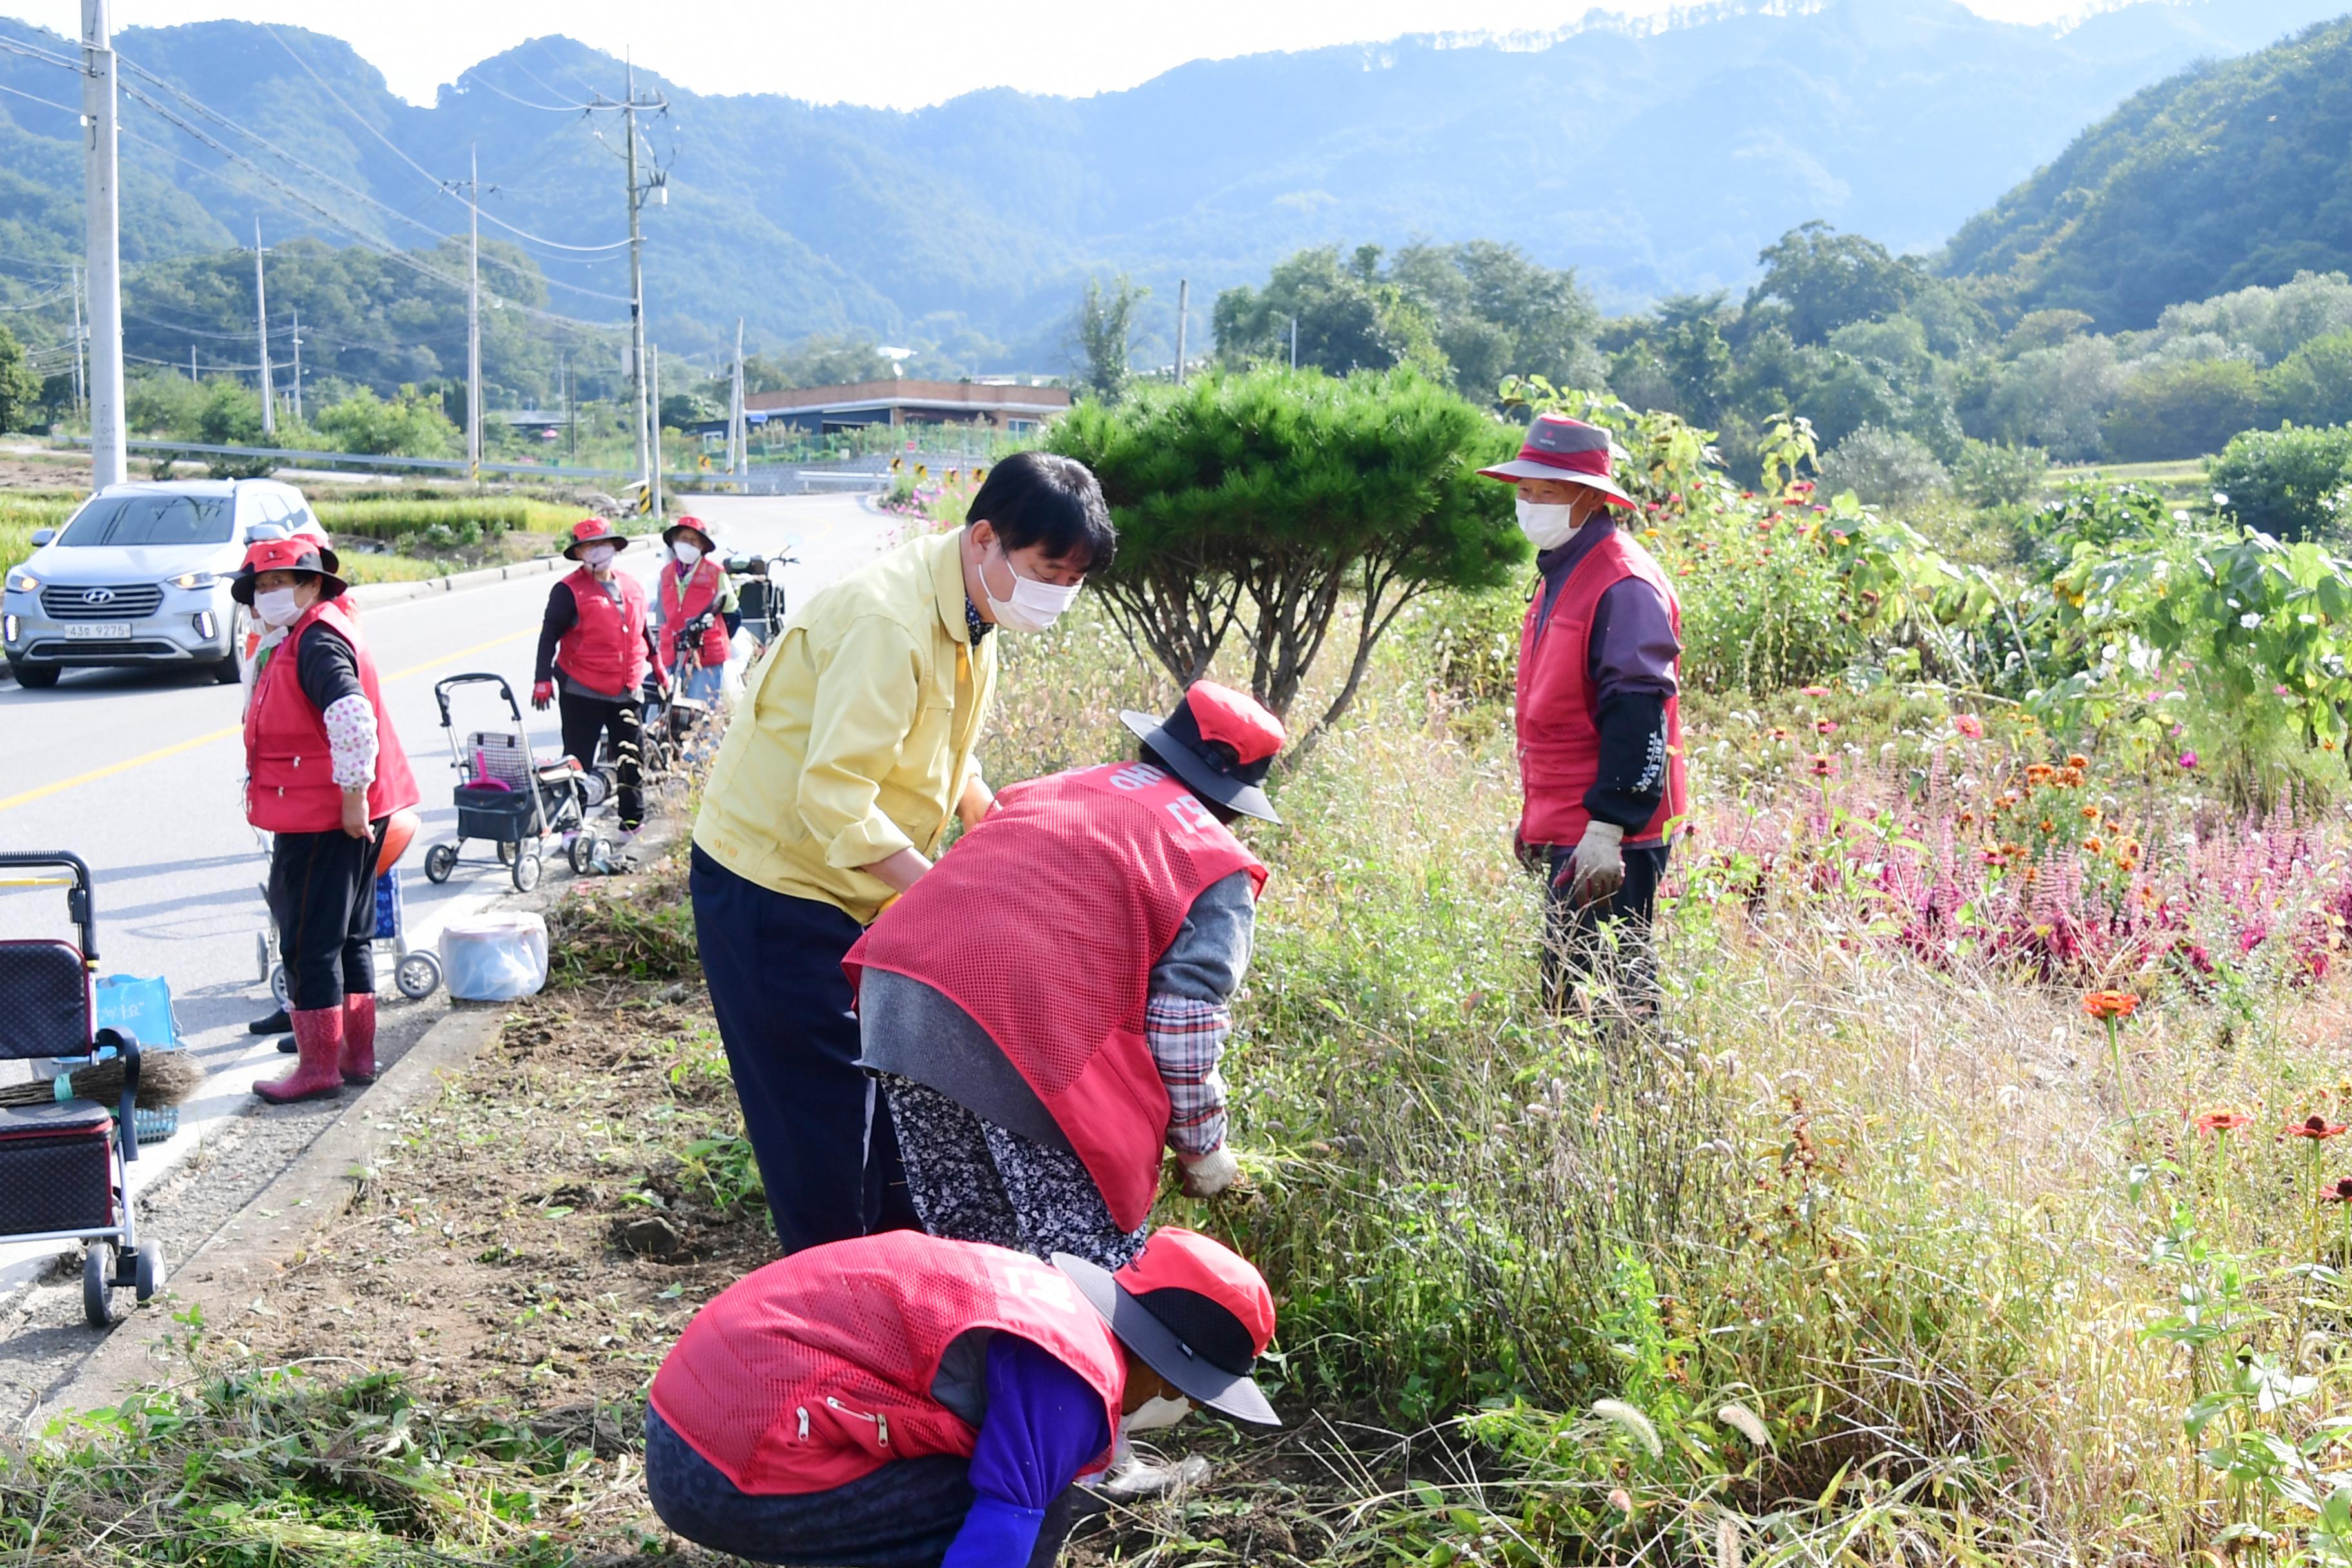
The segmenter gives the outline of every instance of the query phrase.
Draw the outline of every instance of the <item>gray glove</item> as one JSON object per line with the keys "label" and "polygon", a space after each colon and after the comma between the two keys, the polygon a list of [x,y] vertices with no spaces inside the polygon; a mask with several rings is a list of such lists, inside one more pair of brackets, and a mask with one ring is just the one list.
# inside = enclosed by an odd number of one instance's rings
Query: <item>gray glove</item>
{"label": "gray glove", "polygon": [[1624,828],[1595,819],[1590,822],[1556,884],[1565,882],[1574,902],[1581,906],[1606,900],[1623,885],[1624,872],[1622,847]]}
{"label": "gray glove", "polygon": [[1186,1196],[1202,1199],[1213,1197],[1225,1191],[1237,1181],[1241,1173],[1237,1159],[1227,1145],[1221,1145],[1218,1149],[1199,1156],[1178,1155],[1182,1173],[1181,1187]]}

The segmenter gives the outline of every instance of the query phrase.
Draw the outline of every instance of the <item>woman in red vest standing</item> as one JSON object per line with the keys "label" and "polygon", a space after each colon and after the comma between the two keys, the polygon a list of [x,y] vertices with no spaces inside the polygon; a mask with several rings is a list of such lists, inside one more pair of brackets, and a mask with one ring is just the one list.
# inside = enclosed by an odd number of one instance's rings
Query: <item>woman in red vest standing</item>
{"label": "woman in red vest standing", "polygon": [[857,989],[864,1067],[882,1075],[915,1208],[929,1234],[994,1243],[1044,1258],[1065,1251],[1116,1269],[1140,1250],[1166,1149],[1174,1149],[1188,1194],[1211,1196],[1236,1179],[1218,1062],[1250,950],[1256,899],[1267,871],[1226,826],[1241,815],[1278,821],[1261,784],[1286,737],[1278,721],[1246,694],[1200,681],[1164,722],[1139,712],[1121,716],[1143,739],[1140,761],[1078,769],[1007,787],[992,812],[875,921],[845,962]]}
{"label": "woman in red vest standing", "polygon": [[585,767],[593,765],[599,737],[608,738],[617,764],[617,807],[622,832],[632,833],[642,824],[641,759],[641,688],[656,657],[644,586],[614,568],[614,557],[629,542],[603,519],[588,518],[575,525],[563,554],[582,563],[552,587],[544,614],[535,669],[532,706],[542,711],[560,696],[563,751]]}
{"label": "woman in red vest standing", "polygon": [[1120,1424],[1173,1425],[1194,1400],[1238,1419],[1273,1426],[1280,1422],[1250,1373],[1276,1326],[1271,1290],[1252,1265],[1216,1242],[1186,1230],[1160,1229],[1134,1261],[1114,1273],[1066,1255],[1046,1262],[1002,1248],[897,1231],[807,1247],[735,1283],[699,1311],[657,1372],[648,1396],[645,1481],[655,1511],[683,1538],[748,1561],[859,1568],[1011,1568],[1054,1563],[1076,1516],[1072,1482],[1108,1466]]}
{"label": "woman in red vest standing", "polygon": [[319,1097],[375,1078],[374,886],[377,859],[390,817],[417,805],[420,795],[382,698],[376,668],[344,595],[336,554],[310,535],[254,543],[231,584],[231,595],[268,626],[286,630],[257,672],[245,719],[248,819],[274,836],[268,897],[278,931],[298,1062],[289,1076],[254,1084],[255,1093],[277,1104]]}
{"label": "woman in red vest standing", "polygon": [[690,652],[697,664],[678,693],[716,709],[722,691],[736,606],[736,591],[717,555],[717,546],[699,519],[682,515],[662,535],[672,555],[657,575],[655,594],[656,668],[667,679],[675,680],[675,672]]}
{"label": "woman in red vest standing", "polygon": [[1563,416],[1547,413],[1533,422],[1517,459],[1480,472],[1516,486],[1518,521],[1536,549],[1540,580],[1523,624],[1515,710],[1524,811],[1516,837],[1521,860],[1547,878],[1544,987],[1557,1005],[1573,976],[1590,975],[1609,983],[1624,1006],[1654,1012],[1658,988],[1650,931],[1655,895],[1667,866],[1671,837],[1689,810],[1678,703],[1681,605],[1661,566],[1621,525],[1615,508],[1633,509],[1633,500],[1611,476],[1612,447],[1606,430]]}

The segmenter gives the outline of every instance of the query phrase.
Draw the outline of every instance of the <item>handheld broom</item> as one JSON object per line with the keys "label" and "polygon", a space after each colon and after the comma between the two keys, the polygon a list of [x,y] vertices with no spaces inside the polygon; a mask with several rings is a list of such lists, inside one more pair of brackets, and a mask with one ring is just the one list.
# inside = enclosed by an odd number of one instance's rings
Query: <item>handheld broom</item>
{"label": "handheld broom", "polygon": [[[37,1105],[73,1099],[91,1100],[111,1106],[120,1101],[125,1077],[124,1062],[119,1055],[47,1079],[0,1085],[0,1106]],[[206,1077],[205,1068],[184,1048],[142,1052],[135,1103],[142,1109],[157,1109],[180,1104],[193,1095]]]}

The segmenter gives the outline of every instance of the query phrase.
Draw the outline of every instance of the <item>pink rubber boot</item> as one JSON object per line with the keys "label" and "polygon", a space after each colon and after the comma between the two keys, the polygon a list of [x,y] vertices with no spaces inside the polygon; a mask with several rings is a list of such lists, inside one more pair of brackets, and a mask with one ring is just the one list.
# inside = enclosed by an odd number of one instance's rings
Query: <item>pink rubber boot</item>
{"label": "pink rubber boot", "polygon": [[377,999],[373,994],[346,995],[341,1007],[342,1038],[340,1061],[341,1081],[356,1086],[373,1084],[377,1075],[374,1049],[377,1017]]}
{"label": "pink rubber boot", "polygon": [[283,1104],[337,1093],[344,1085],[340,1067],[343,1050],[343,1008],[332,1007],[324,1009],[294,1010],[289,1013],[297,1046],[298,1062],[293,1071],[281,1079],[255,1082],[254,1093],[273,1103]]}

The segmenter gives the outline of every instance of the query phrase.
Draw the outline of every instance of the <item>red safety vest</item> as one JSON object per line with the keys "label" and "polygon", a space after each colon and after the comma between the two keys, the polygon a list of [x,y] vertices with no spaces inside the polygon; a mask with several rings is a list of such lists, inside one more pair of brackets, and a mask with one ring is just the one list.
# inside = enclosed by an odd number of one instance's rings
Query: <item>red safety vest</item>
{"label": "red safety vest", "polygon": [[354,652],[362,690],[375,711],[378,746],[374,777],[368,793],[368,814],[372,822],[419,803],[421,796],[381,693],[375,664],[349,609],[339,597],[320,599],[293,624],[259,669],[246,713],[244,738],[247,760],[248,819],[255,826],[272,832],[327,832],[341,826],[341,788],[334,783],[324,716],[302,689],[297,668],[299,640],[313,624],[324,624],[345,638]]}
{"label": "red safety vest", "polygon": [[[1655,560],[1623,530],[1614,530],[1599,541],[1574,566],[1546,615],[1544,595],[1539,590],[1525,618],[1517,676],[1516,725],[1524,803],[1519,837],[1530,844],[1574,845],[1591,821],[1583,799],[1599,776],[1599,731],[1589,674],[1591,621],[1601,597],[1614,584],[1630,577],[1649,583],[1662,596],[1677,638],[1680,634],[1680,602]],[[1628,846],[1663,843],[1671,824],[1689,811],[1678,696],[1665,700],[1666,787],[1657,813],[1639,832],[1627,834]]]}
{"label": "red safety vest", "polygon": [[649,665],[644,638],[648,616],[643,586],[632,577],[615,573],[621,596],[617,603],[584,564],[562,580],[573,594],[577,617],[572,627],[560,638],[555,661],[557,668],[590,690],[629,700],[637,692]]}
{"label": "red safety vest", "polygon": [[844,962],[855,987],[865,966],[905,975],[935,988],[976,1020],[1037,1095],[1094,1178],[1118,1226],[1129,1231],[1144,1222],[1156,1194],[1172,1107],[1143,1032],[1150,968],[1172,944],[1194,900],[1213,882],[1244,869],[1261,890],[1267,870],[1181,782],[1140,762],[1084,768],[1013,785],[997,797],[999,806],[872,924]]}
{"label": "red safety vest", "polygon": [[[667,676],[670,663],[677,656],[677,628],[696,618],[718,601],[724,581],[723,570],[706,556],[683,578],[677,560],[666,563],[657,577],[657,590],[665,625],[657,639],[658,667]],[[714,616],[711,625],[701,637],[698,656],[702,668],[723,668],[730,651],[730,637],[723,617]]]}
{"label": "red safety vest", "polygon": [[[899,1230],[809,1248],[752,1272],[715,1297],[692,1320],[656,1374],[648,1398],[666,1423],[740,1490],[755,1496],[804,1494],[842,1487],[895,1460],[975,1452],[977,1431],[933,1393],[944,1356],[958,1339],[975,1331],[1013,1333],[1072,1369],[1102,1398],[1107,1434],[1118,1432],[1126,1374],[1123,1354],[1101,1316],[1055,1268],[1009,1249]],[[1112,1457],[1108,1444],[1085,1468],[1099,1472]]]}

